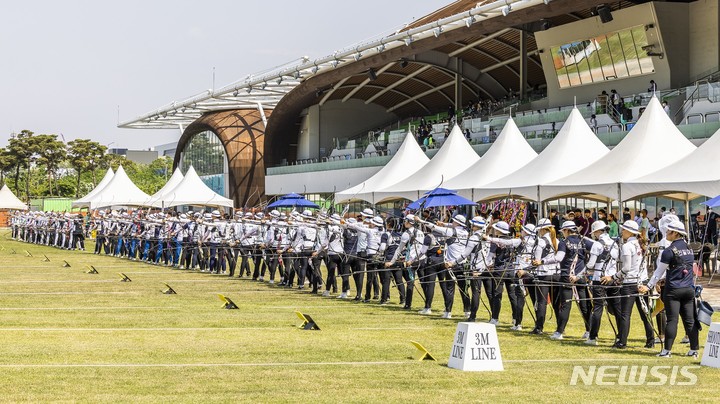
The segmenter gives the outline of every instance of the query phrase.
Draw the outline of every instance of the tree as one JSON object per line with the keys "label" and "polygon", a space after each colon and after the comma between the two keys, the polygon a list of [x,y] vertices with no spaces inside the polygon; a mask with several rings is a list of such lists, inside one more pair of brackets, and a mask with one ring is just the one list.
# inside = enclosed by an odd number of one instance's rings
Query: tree
{"label": "tree", "polygon": [[21,167],[25,167],[27,172],[26,179],[26,193],[29,200],[30,165],[31,163],[31,158],[35,152],[35,145],[32,140],[34,132],[27,130],[22,130],[20,133],[10,139],[8,143],[7,150],[15,161],[15,173],[14,182],[16,193],[19,189],[19,185],[20,171]]}
{"label": "tree", "polygon": [[0,183],[4,183],[6,174],[12,170],[17,164],[15,157],[5,148],[0,148]]}
{"label": "tree", "polygon": [[65,160],[67,153],[65,144],[61,141],[57,140],[57,135],[39,135],[34,137],[34,141],[37,145],[38,151],[39,149],[37,162],[43,165],[46,169],[48,177],[48,189],[51,194],[59,195],[59,191],[57,183],[53,192],[53,182],[57,180],[55,177],[61,163]]}
{"label": "tree", "polygon": [[77,177],[76,197],[79,197],[80,187],[81,172],[88,171],[92,173],[93,187],[97,184],[96,180],[95,171],[101,164],[104,160],[105,153],[107,147],[97,142],[92,141],[88,139],[78,139],[68,142],[68,150],[67,154],[71,165],[76,171]]}

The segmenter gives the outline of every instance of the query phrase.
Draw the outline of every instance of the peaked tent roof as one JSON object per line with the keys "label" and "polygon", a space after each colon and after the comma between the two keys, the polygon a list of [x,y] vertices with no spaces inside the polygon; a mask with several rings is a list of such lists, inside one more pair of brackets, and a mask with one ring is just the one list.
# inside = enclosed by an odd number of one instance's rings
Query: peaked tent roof
{"label": "peaked tent roof", "polygon": [[119,166],[115,174],[105,187],[88,201],[90,208],[93,209],[110,206],[147,206],[147,202],[151,197],[141,190],[130,180],[122,166]]}
{"label": "peaked tent roof", "polygon": [[200,178],[193,167],[194,166],[190,166],[183,179],[171,191],[167,193],[164,199],[164,207],[170,207],[184,205],[213,206],[222,206],[232,208],[235,202],[218,194],[208,187]]}
{"label": "peaked tent roof", "polygon": [[459,126],[455,125],[440,149],[430,161],[409,177],[392,185],[375,192],[375,202],[393,198],[404,198],[412,200],[419,199],[423,192],[434,189],[442,184],[443,180],[451,178],[459,174],[478,161],[480,157],[469,144]]}
{"label": "peaked tent roof", "polygon": [[511,194],[534,200],[538,200],[538,187],[552,181],[583,168],[597,161],[607,154],[609,150],[598,138],[589,127],[578,110],[574,108],[556,136],[536,158],[506,176],[486,185],[473,190],[475,200],[479,200]]}
{"label": "peaked tent roof", "polygon": [[597,194],[616,199],[628,199],[619,194],[618,184],[649,174],[677,161],[688,155],[696,148],[677,128],[667,115],[657,98],[653,97],[643,114],[632,129],[618,145],[602,159],[584,168],[542,187],[541,196],[543,200],[561,195],[574,194]]}
{"label": "peaked tent roof", "polygon": [[147,204],[149,206],[162,207],[162,202],[165,196],[171,192],[182,180],[184,177],[179,168],[176,168],[173,174],[163,187],[154,194],[151,197]]}
{"label": "peaked tent roof", "polygon": [[77,200],[72,202],[72,207],[84,207],[89,206],[89,200],[99,193],[110,181],[114,175],[112,168],[108,168],[107,172],[101,181],[87,194],[81,198]]}
{"label": "peaked tent roof", "polygon": [[363,200],[373,203],[373,193],[378,190],[390,185],[395,184],[405,179],[421,168],[430,161],[426,154],[421,149],[412,133],[408,132],[403,142],[389,162],[379,171],[362,183],[339,192],[335,194],[337,203],[350,200]]}
{"label": "peaked tent roof", "polygon": [[626,199],[632,199],[639,196],[666,193],[689,193],[688,199],[693,199],[698,196],[705,196],[712,197],[720,195],[720,172],[716,168],[718,158],[717,154],[720,149],[720,129],[700,146],[683,158],[654,172],[622,184],[622,196]]}
{"label": "peaked tent roof", "polygon": [[27,210],[28,208],[27,204],[23,203],[7,186],[5,183],[0,190],[0,209],[6,209]]}
{"label": "peaked tent roof", "polygon": [[509,119],[497,138],[480,160],[458,175],[443,183],[443,187],[457,189],[459,195],[473,199],[473,189],[481,187],[506,175],[508,168],[525,165],[538,156],[538,155],[528,143],[516,125],[513,119]]}

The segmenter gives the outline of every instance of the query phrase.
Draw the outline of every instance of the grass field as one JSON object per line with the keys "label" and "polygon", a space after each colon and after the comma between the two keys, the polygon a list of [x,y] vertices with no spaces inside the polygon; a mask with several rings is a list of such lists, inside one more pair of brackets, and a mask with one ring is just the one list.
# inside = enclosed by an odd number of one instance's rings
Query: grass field
{"label": "grass field", "polygon": [[[498,329],[505,371],[489,373],[462,372],[446,367],[457,320],[441,320],[437,314],[427,317],[416,314],[422,302],[418,296],[412,312],[401,310],[397,304],[383,307],[328,298],[251,281],[171,269],[80,252],[70,252],[11,241],[3,231],[0,252],[0,401],[182,402],[222,401],[227,402],[441,402],[486,401],[594,402],[622,401],[711,401],[717,394],[720,370],[705,367],[692,370],[700,378],[695,386],[569,386],[573,365],[699,365],[699,361],[683,357],[688,345],[676,344],[673,359],[659,360],[653,351],[643,349],[642,326],[634,317],[629,350],[619,352],[611,350],[611,328],[604,322],[600,347],[586,347],[580,339],[582,320],[574,307],[566,340],[560,342],[509,330],[510,310],[505,306]],[[420,341],[438,358],[438,362],[411,360],[414,350],[409,341]],[[323,331],[300,331],[295,309],[311,314]],[[239,310],[224,310],[216,294],[223,293],[238,303]],[[163,281],[175,288],[177,295],[162,295]],[[85,264],[94,264],[100,274],[85,274]],[[440,290],[436,291],[435,313],[441,311]],[[119,282],[118,271],[127,274],[133,282]],[[555,318],[551,318],[545,331],[552,331]],[[525,330],[532,329],[526,310]],[[487,321],[487,314],[482,306],[479,317]],[[461,318],[459,298],[454,315]],[[66,260],[73,266],[63,269],[61,260]]]}

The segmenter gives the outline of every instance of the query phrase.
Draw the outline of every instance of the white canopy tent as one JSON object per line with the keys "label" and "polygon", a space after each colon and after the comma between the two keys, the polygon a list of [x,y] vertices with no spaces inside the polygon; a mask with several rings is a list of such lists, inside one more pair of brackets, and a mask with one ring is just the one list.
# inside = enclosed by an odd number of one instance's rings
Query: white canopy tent
{"label": "white canopy tent", "polygon": [[154,194],[152,195],[150,199],[147,203],[148,206],[159,207],[163,207],[163,202],[168,194],[181,182],[184,177],[179,168],[176,168],[173,174],[163,187]]}
{"label": "white canopy tent", "polygon": [[88,200],[89,207],[93,209],[111,206],[148,206],[147,202],[151,197],[138,188],[129,178],[123,168],[119,166],[115,174],[104,188],[94,196]]}
{"label": "white canopy tent", "polygon": [[0,209],[28,210],[28,206],[24,203],[8,188],[5,183],[0,190]]}
{"label": "white canopy tent", "polygon": [[413,173],[417,171],[430,161],[426,154],[421,149],[412,133],[408,132],[403,142],[389,162],[379,171],[362,183],[339,192],[335,193],[336,202],[342,202],[352,200],[363,200],[374,204],[374,192],[390,185],[395,184],[405,179]]}
{"label": "white canopy tent", "polygon": [[108,168],[107,172],[101,181],[87,194],[81,198],[77,200],[72,202],[72,207],[88,207],[90,199],[91,199],[96,195],[110,182],[114,175],[114,174],[111,168]]}
{"label": "white canopy tent", "polygon": [[556,136],[536,158],[510,174],[484,186],[473,189],[473,196],[475,200],[488,199],[510,195],[539,201],[540,186],[583,168],[603,158],[609,151],[589,127],[576,107],[571,112],[568,118]]}
{"label": "white canopy tent", "polygon": [[481,187],[506,175],[508,168],[522,166],[539,156],[528,143],[512,119],[509,119],[495,141],[483,156],[477,162],[461,173],[442,184],[444,188],[458,190],[458,194],[467,198],[474,200],[473,190]]}
{"label": "white canopy tent", "polygon": [[693,199],[700,196],[714,197],[720,194],[720,172],[717,168],[718,156],[720,149],[720,130],[718,130],[700,146],[683,158],[654,172],[622,184],[622,196],[626,199],[633,199],[642,195],[665,194],[670,196],[674,193],[683,193],[686,195],[674,195],[679,199]]}
{"label": "white canopy tent", "polygon": [[[643,114],[625,138],[603,158],[571,174],[547,183],[541,187],[540,197],[544,200],[565,195],[600,195],[619,201],[626,199],[621,190],[621,184],[651,173],[674,163],[691,153],[696,148],[677,128],[667,115],[657,98],[653,97]],[[587,147],[582,147],[583,154]]]}
{"label": "white canopy tent", "polygon": [[231,208],[234,206],[234,201],[218,194],[208,187],[200,178],[197,174],[194,168],[190,166],[183,179],[171,191],[167,193],[163,200],[164,207],[169,207],[185,205],[208,206],[226,207]]}
{"label": "white canopy tent", "polygon": [[426,191],[431,190],[441,185],[444,180],[454,177],[464,171],[480,159],[478,155],[468,142],[459,126],[455,125],[437,153],[430,161],[410,176],[405,179],[378,191],[374,194],[375,202],[398,198],[404,198],[414,200],[418,199]]}

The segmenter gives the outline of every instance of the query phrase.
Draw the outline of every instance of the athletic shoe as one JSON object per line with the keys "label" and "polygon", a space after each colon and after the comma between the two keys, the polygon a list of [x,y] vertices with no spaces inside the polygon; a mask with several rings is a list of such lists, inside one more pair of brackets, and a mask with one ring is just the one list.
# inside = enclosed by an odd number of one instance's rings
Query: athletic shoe
{"label": "athletic shoe", "polygon": [[615,342],[612,346],[611,348],[614,349],[626,349],[626,347],[625,345],[620,343],[621,342]]}
{"label": "athletic shoe", "polygon": [[652,349],[656,346],[655,345],[654,339],[649,339],[648,341],[647,339],[645,346],[644,344],[644,348],[648,349]]}
{"label": "athletic shoe", "polygon": [[551,340],[563,340],[563,334],[558,332],[554,332],[550,337]]}
{"label": "athletic shoe", "polygon": [[268,281],[269,284],[273,284],[276,282],[273,280]]}
{"label": "athletic shoe", "polygon": [[370,299],[362,299],[361,302],[364,303],[370,303]]}
{"label": "athletic shoe", "polygon": [[522,325],[516,325],[512,327],[511,326],[511,330],[516,331],[522,331]]}
{"label": "athletic shoe", "polygon": [[404,305],[405,304],[405,300],[404,299],[400,299],[399,303],[400,305]]}
{"label": "athletic shoe", "polygon": [[590,335],[589,331],[587,331],[583,334],[582,339],[587,339],[585,340],[589,339],[589,335]]}
{"label": "athletic shoe", "polygon": [[450,319],[451,317],[451,313],[449,312],[443,312],[442,316],[441,317],[441,318],[446,319]]}
{"label": "athletic shoe", "polygon": [[685,336],[681,341],[682,344],[689,344],[690,342],[689,338],[687,337],[689,336]]}
{"label": "athletic shoe", "polygon": [[[427,308],[421,309],[423,310],[418,311],[418,313],[423,315],[427,315],[431,314],[431,309]],[[445,315],[445,313],[442,314]]]}
{"label": "athletic shoe", "polygon": [[465,319],[469,319],[471,315],[471,312],[467,311],[465,312],[464,313],[464,317]]}
{"label": "athletic shoe", "polygon": [[686,356],[695,358],[696,360],[699,356],[699,354],[697,350],[690,350],[686,355]]}
{"label": "athletic shoe", "polygon": [[587,339],[584,343],[587,345],[593,346],[597,346],[598,344],[597,340],[595,339]]}
{"label": "athletic shoe", "polygon": [[543,330],[542,330],[535,328],[530,332],[530,334],[535,335],[542,335],[544,333]]}
{"label": "athletic shoe", "polygon": [[384,306],[388,304],[389,303],[388,300],[381,300],[379,303],[379,305]]}
{"label": "athletic shoe", "polygon": [[322,294],[323,297],[328,297],[330,296],[330,292],[326,290],[326,292],[325,290]]}
{"label": "athletic shoe", "polygon": [[336,297],[339,299],[347,299],[348,297],[346,292],[342,292],[339,296]]}
{"label": "athletic shoe", "polygon": [[664,340],[660,338],[657,338],[657,336],[654,340],[655,343],[658,344],[663,344],[664,342]]}
{"label": "athletic shoe", "polygon": [[491,319],[489,322],[489,324],[497,325],[499,322],[499,320],[497,319]]}
{"label": "athletic shoe", "polygon": [[373,300],[378,300],[380,299],[379,295],[374,295],[373,298]]}
{"label": "athletic shoe", "polygon": [[665,358],[670,358],[671,356],[671,352],[667,350],[663,349],[660,353],[655,356]]}
{"label": "athletic shoe", "polygon": [[354,299],[354,301],[360,301],[362,300],[361,296],[356,296]]}

